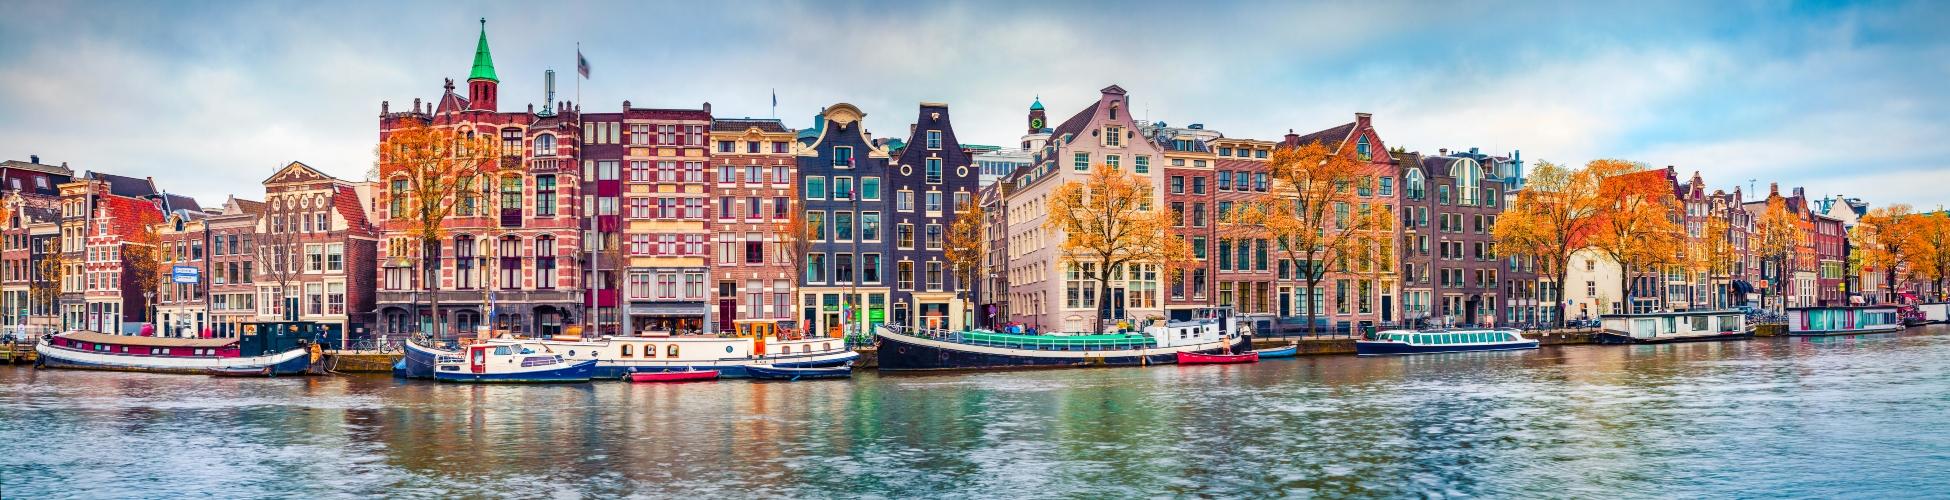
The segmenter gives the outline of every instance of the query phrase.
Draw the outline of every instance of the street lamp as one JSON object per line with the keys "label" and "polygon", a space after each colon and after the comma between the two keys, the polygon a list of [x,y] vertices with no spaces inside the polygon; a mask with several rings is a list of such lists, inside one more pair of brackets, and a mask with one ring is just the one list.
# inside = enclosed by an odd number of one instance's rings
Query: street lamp
{"label": "street lamp", "polygon": [[146,318],[153,327],[157,327],[161,326],[155,321],[156,307],[153,298],[156,292],[152,291],[145,291],[143,295],[145,299],[145,303],[149,309]]}

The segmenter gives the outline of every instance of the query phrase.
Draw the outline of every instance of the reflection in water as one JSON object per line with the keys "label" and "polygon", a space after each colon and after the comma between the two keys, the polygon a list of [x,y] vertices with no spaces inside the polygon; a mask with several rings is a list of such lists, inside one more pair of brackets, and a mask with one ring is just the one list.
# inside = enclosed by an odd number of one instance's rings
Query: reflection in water
{"label": "reflection in water", "polygon": [[883,376],[868,372],[851,381],[636,384],[609,382],[562,386],[453,386],[369,376],[257,379],[0,368],[0,493],[12,497],[350,496],[495,497],[1008,497],[1303,496],[1736,497],[1925,496],[1950,491],[1950,334],[1936,327],[1898,334],[1655,346],[1575,346],[1527,352],[1473,353],[1390,358],[1318,357],[1229,365]]}

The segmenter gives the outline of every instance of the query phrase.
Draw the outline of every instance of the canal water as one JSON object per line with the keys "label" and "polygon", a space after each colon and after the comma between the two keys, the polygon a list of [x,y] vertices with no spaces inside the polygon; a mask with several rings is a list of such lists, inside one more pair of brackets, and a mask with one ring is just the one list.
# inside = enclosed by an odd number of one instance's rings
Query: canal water
{"label": "canal water", "polygon": [[606,382],[569,386],[452,386],[371,376],[256,379],[0,368],[0,497],[145,497],[886,498],[1131,498],[1136,497],[1911,498],[1950,495],[1950,329],[1932,327],[1876,336],[1651,346],[1565,346],[1535,351],[1389,358],[1315,357],[1228,366],[1186,366],[916,375],[864,373],[851,381],[764,382],[736,381],[667,385]]}

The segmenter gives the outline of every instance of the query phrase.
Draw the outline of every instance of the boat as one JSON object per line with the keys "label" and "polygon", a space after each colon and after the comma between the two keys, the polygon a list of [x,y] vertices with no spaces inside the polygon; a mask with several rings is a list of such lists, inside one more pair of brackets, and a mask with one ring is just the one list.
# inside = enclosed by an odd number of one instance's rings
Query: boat
{"label": "boat", "polygon": [[1604,344],[1648,344],[1740,340],[1752,339],[1755,335],[1754,328],[1746,324],[1745,316],[1741,311],[1727,310],[1708,310],[1704,311],[1603,315],[1600,320],[1601,328],[1598,332],[1597,341]]}
{"label": "boat", "polygon": [[1895,332],[1905,329],[1896,305],[1878,305],[1874,306],[1836,306],[1787,308],[1788,326],[1786,336],[1812,336],[1847,335]]}
{"label": "boat", "polygon": [[[480,341],[489,344],[540,342],[569,360],[597,360],[593,378],[622,380],[634,373],[655,372],[717,370],[722,378],[749,378],[746,366],[763,365],[790,368],[818,368],[844,365],[860,358],[841,338],[800,336],[779,327],[776,320],[736,320],[734,330],[717,335],[650,335],[607,337],[588,339],[580,337],[580,327],[571,327],[565,334],[538,341],[505,336]],[[429,340],[407,341],[401,374],[410,378],[433,378],[433,362],[440,356],[459,356],[458,347],[434,347]]]}
{"label": "boat", "polygon": [[716,370],[700,370],[696,371],[675,371],[630,373],[627,379],[632,382],[677,382],[715,380],[719,377],[720,372]]}
{"label": "boat", "polygon": [[539,342],[531,342],[508,344],[476,344],[464,347],[464,356],[442,356],[436,360],[434,379],[441,382],[470,383],[571,383],[588,382],[593,374],[596,360],[575,361],[566,359]]}
{"label": "boat", "polygon": [[1367,335],[1356,341],[1357,355],[1364,356],[1512,350],[1535,349],[1540,345],[1537,340],[1526,339],[1516,329],[1443,329],[1439,330],[1388,330]]}
{"label": "boat", "polygon": [[1243,354],[1206,354],[1187,352],[1178,352],[1176,355],[1178,364],[1220,364],[1251,363],[1258,362],[1260,355],[1256,352],[1250,352]]}
{"label": "boat", "polygon": [[1250,336],[1229,307],[1196,309],[1190,321],[1155,320],[1138,332],[1101,334],[1020,335],[981,330],[958,331],[916,328],[897,325],[880,325],[877,330],[878,362],[880,371],[911,371],[1110,366],[1135,366],[1176,363],[1180,352],[1215,354],[1230,353],[1250,345]]}
{"label": "boat", "polygon": [[1259,349],[1251,352],[1257,353],[1260,358],[1288,358],[1297,356],[1297,345],[1292,345],[1287,347],[1279,348]]}
{"label": "boat", "polygon": [[1950,303],[1921,303],[1914,306],[1921,316],[1924,323],[1945,323],[1950,322]]}
{"label": "boat", "polygon": [[212,369],[246,372],[267,369],[274,375],[305,374],[319,358],[314,340],[324,329],[312,322],[263,322],[240,324],[238,338],[185,338],[118,335],[87,331],[74,331],[42,337],[36,344],[37,367],[195,374],[209,374]]}
{"label": "boat", "polygon": [[840,367],[814,368],[791,368],[771,366],[753,365],[745,367],[750,376],[757,379],[772,380],[794,380],[809,379],[850,378],[852,374],[852,367],[850,363]]}
{"label": "boat", "polygon": [[229,377],[270,377],[275,375],[271,367],[267,366],[256,368],[206,368],[205,372],[212,376]]}

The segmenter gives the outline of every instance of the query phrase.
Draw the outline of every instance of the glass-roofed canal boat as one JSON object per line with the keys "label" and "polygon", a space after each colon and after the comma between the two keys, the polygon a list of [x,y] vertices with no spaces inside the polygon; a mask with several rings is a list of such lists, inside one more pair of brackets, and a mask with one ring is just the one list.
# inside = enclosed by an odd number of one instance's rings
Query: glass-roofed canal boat
{"label": "glass-roofed canal boat", "polygon": [[957,331],[920,329],[891,325],[880,325],[876,338],[880,370],[886,371],[1105,366],[1135,366],[1176,363],[1180,352],[1212,354],[1233,353],[1250,345],[1250,337],[1230,308],[1199,309],[1190,321],[1155,321],[1138,332],[1099,334],[1023,335],[980,330]]}
{"label": "glass-roofed canal boat", "polygon": [[1357,354],[1362,356],[1415,354],[1536,349],[1540,342],[1522,336],[1517,329],[1446,329],[1442,330],[1390,330],[1369,334],[1356,341]]}

